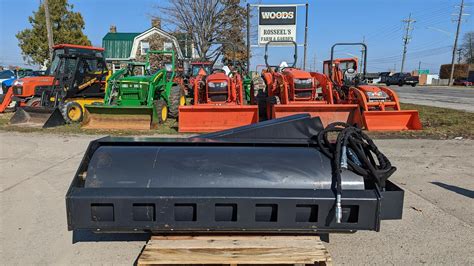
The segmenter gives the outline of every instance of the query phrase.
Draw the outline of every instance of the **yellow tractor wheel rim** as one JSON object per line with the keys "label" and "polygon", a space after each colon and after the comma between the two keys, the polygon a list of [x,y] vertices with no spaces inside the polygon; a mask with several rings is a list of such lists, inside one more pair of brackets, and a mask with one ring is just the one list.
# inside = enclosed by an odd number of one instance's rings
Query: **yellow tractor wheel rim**
{"label": "yellow tractor wheel rim", "polygon": [[81,107],[73,106],[69,109],[68,114],[68,116],[71,121],[78,121],[80,119],[82,111],[80,108]]}
{"label": "yellow tractor wheel rim", "polygon": [[163,106],[161,111],[161,115],[162,121],[166,121],[167,119],[168,110],[167,106]]}
{"label": "yellow tractor wheel rim", "polygon": [[185,96],[181,96],[179,100],[179,104],[180,106],[184,106],[186,102]]}

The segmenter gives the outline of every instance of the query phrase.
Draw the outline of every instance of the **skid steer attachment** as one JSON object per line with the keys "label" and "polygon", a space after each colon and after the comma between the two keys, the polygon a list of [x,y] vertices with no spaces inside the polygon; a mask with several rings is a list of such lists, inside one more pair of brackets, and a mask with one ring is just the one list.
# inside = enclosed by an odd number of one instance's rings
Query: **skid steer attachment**
{"label": "skid steer attachment", "polygon": [[[308,118],[294,117],[289,120],[278,119],[254,125],[188,139],[128,138],[116,138],[108,137],[91,142],[76,173],[66,196],[68,230],[90,230],[103,233],[112,232],[201,233],[217,232],[226,233],[243,233],[310,234],[332,232],[353,232],[357,230],[370,230],[379,231],[381,219],[401,219],[403,205],[403,190],[387,180],[380,186],[371,179],[356,174],[351,171],[342,171],[339,184],[342,191],[340,214],[336,219],[336,202],[331,160],[320,151],[313,137],[306,139],[302,138],[300,126],[310,122]],[[265,137],[264,128],[287,133],[278,138],[266,139],[239,138],[243,132],[254,133],[258,136]],[[292,119],[296,126],[290,126]]]}
{"label": "skid steer attachment", "polygon": [[258,109],[256,106],[234,105],[224,105],[220,106],[206,105],[196,105],[192,106],[181,106],[179,109],[179,132],[199,133],[204,132],[213,132],[237,127],[257,123],[258,121]]}
{"label": "skid steer attachment", "polygon": [[121,130],[150,130],[150,128],[156,128],[158,123],[156,120],[153,107],[143,106],[117,106],[109,105],[111,106],[101,105],[85,105],[85,118],[82,125],[82,128],[89,129],[98,129]]}
{"label": "skid steer attachment", "polygon": [[366,129],[370,131],[390,131],[413,130],[422,130],[422,125],[419,116],[418,111],[414,110],[400,110],[396,111],[372,111],[364,112],[363,119],[364,124]]}
{"label": "skid steer attachment", "polygon": [[337,105],[329,104],[316,104],[306,103],[298,104],[294,104],[282,105],[273,105],[272,112],[272,117],[279,118],[302,113],[307,113],[311,115],[311,117],[319,117],[324,127],[334,122],[345,122],[349,124],[355,124],[359,125],[361,122],[361,117],[359,109],[356,104],[341,104]]}
{"label": "skid steer attachment", "polygon": [[198,135],[196,138],[223,139],[250,139],[254,140],[259,139],[263,139],[267,140],[274,139],[289,141],[307,142],[307,140],[316,135],[324,129],[324,128],[319,117],[312,117],[308,114],[298,114],[265,121],[253,125],[249,125],[217,132]]}
{"label": "skid steer attachment", "polygon": [[16,110],[9,123],[16,126],[33,127],[38,127],[47,128],[59,126],[66,124],[66,122],[59,109],[60,108],[38,107],[21,107]]}

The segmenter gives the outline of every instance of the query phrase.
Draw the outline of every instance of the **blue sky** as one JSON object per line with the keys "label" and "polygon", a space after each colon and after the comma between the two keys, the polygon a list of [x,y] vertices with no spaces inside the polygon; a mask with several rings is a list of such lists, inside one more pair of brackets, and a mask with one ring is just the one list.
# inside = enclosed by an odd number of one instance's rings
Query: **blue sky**
{"label": "blue sky", "polygon": [[[368,46],[368,71],[385,71],[389,69],[400,68],[402,48],[403,25],[402,20],[411,12],[416,22],[412,34],[413,38],[408,47],[406,70],[417,69],[421,60],[421,69],[429,69],[433,73],[438,73],[440,64],[449,63],[456,25],[452,21],[452,14],[457,12],[455,5],[459,4],[460,0],[310,0],[308,46],[308,68],[321,69],[321,61],[328,58],[331,45],[337,42],[351,42],[362,41],[364,35]],[[164,0],[69,0],[74,6],[74,10],[81,12],[85,20],[85,32],[94,45],[100,46],[102,37],[108,32],[110,25],[116,25],[119,32],[141,32],[150,27],[150,17],[158,12],[152,7],[163,4]],[[15,35],[19,31],[30,26],[27,18],[38,8],[39,0],[0,0],[0,65],[24,65]],[[291,61],[291,48],[273,48],[270,57],[275,62],[287,59]],[[298,40],[303,43],[304,9],[298,9]],[[252,51],[257,55],[252,58],[252,70],[256,64],[263,63],[263,49],[257,48]],[[468,16],[464,22],[461,33],[474,30],[473,16]],[[340,49],[337,56],[346,57],[360,54],[359,49]],[[307,1],[289,0],[260,0],[261,3],[304,3]],[[467,6],[466,13],[473,13],[474,6]],[[303,51],[300,47],[298,62],[302,62]],[[250,4],[258,2],[250,0]]]}

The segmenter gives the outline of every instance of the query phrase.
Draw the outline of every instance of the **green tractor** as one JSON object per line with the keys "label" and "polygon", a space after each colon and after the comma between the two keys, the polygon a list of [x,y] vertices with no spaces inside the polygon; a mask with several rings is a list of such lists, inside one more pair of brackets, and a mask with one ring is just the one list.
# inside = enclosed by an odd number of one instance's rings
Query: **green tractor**
{"label": "green tractor", "polygon": [[[85,105],[86,110],[83,124],[83,128],[90,129],[108,129],[117,130],[121,129],[140,130],[156,129],[158,125],[164,122],[169,118],[173,118],[177,119],[179,106],[185,105],[185,92],[179,85],[174,82],[175,76],[175,56],[174,51],[149,51],[146,56],[146,63],[132,62],[127,67],[116,72],[108,79],[104,102],[101,104]],[[152,67],[150,63],[150,54],[166,56],[171,56],[171,62],[160,65],[156,71],[152,71]]]}

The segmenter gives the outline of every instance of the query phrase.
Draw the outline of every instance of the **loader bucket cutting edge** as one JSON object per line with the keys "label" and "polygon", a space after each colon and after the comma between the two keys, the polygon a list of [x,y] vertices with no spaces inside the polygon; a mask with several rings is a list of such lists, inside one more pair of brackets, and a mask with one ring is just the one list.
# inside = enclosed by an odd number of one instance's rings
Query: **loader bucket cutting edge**
{"label": "loader bucket cutting edge", "polygon": [[345,122],[351,124],[362,125],[360,112],[357,105],[350,104],[328,105],[295,105],[297,104],[292,105],[274,105],[273,114],[274,118],[279,118],[297,114],[306,113],[310,114],[312,118],[313,117],[319,117],[324,127],[334,122]]}
{"label": "loader bucket cutting edge", "polygon": [[370,111],[364,112],[363,117],[364,122],[365,126],[368,131],[390,131],[413,130],[422,130],[422,124],[421,124],[418,111],[414,110],[403,110],[401,111]]}
{"label": "loader bucket cutting edge", "polygon": [[179,132],[194,133],[213,132],[252,124],[258,122],[258,106],[181,106],[179,109]]}
{"label": "loader bucket cutting edge", "polygon": [[36,107],[24,107],[22,108],[18,108],[15,113],[10,120],[10,124],[17,126],[34,127],[38,127],[47,128],[59,126],[67,124],[58,108]]}
{"label": "loader bucket cutting edge", "polygon": [[116,106],[111,107],[101,106],[86,106],[84,120],[82,124],[82,128],[89,129],[121,130],[150,130],[157,121],[153,121],[153,107],[134,107],[126,106],[128,107]]}

